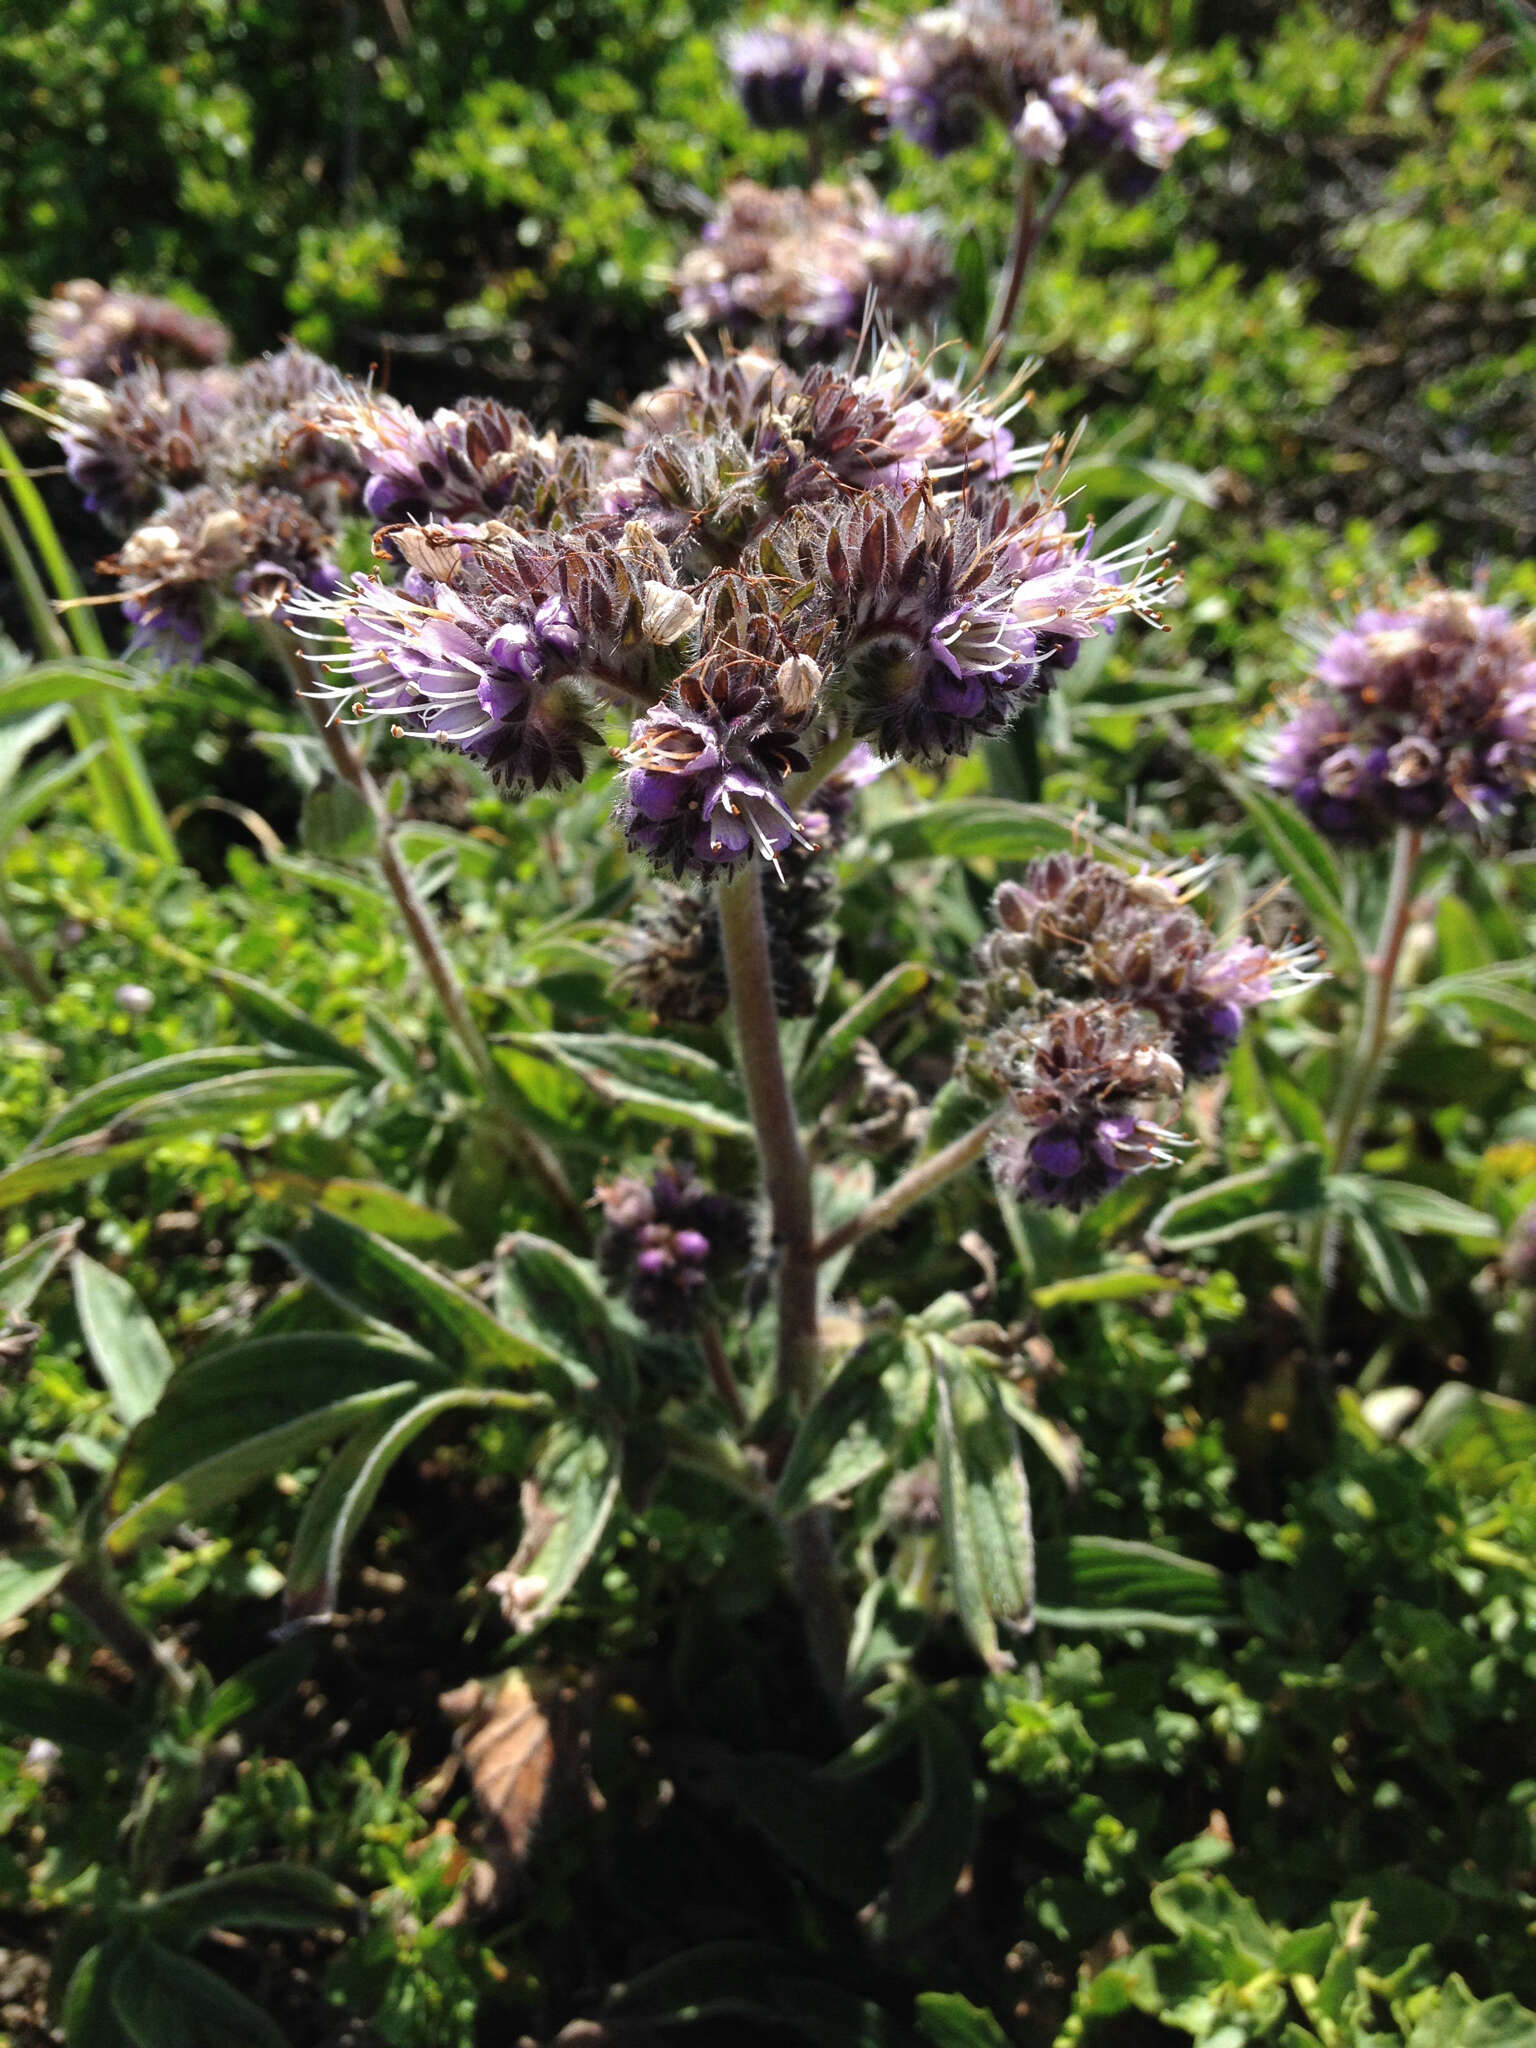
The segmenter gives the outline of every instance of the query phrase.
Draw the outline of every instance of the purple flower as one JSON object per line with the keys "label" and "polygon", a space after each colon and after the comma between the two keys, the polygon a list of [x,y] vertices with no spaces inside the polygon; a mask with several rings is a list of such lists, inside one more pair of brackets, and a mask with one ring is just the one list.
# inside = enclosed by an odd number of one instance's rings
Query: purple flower
{"label": "purple flower", "polygon": [[597,1254],[599,1266],[611,1283],[624,1289],[630,1305],[644,1321],[662,1330],[683,1330],[695,1323],[712,1295],[736,1274],[750,1246],[751,1228],[747,1210],[731,1198],[707,1189],[687,1169],[659,1168],[648,1181],[626,1174],[598,1186],[596,1192],[605,1219]]}
{"label": "purple flower", "polygon": [[1263,773],[1268,784],[1289,797],[1320,832],[1343,843],[1376,844],[1400,826],[1521,830],[1536,783],[1536,651],[1529,622],[1513,623],[1505,608],[1482,606],[1468,595],[1431,590],[1413,607],[1394,612],[1368,610],[1321,647],[1308,691],[1266,743]]}

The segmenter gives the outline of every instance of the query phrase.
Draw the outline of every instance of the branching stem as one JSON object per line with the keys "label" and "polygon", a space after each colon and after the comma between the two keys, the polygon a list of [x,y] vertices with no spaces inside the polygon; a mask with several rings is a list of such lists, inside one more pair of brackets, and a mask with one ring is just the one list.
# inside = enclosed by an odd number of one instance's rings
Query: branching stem
{"label": "branching stem", "polygon": [[865,1208],[822,1238],[813,1248],[813,1257],[818,1265],[871,1233],[886,1228],[908,1209],[922,1201],[976,1162],[983,1154],[998,1119],[990,1117],[925,1159],[920,1160]]}
{"label": "branching stem", "polygon": [[1048,233],[1053,221],[1077,179],[1074,173],[1059,172],[1043,207],[1037,208],[1038,166],[1030,159],[1021,159],[1020,181],[1009,267],[988,334],[981,365],[983,375],[993,366],[1001,352],[1013,322],[1025,277],[1034,253]]}
{"label": "branching stem", "polygon": [[564,1215],[585,1230],[587,1219],[551,1149],[517,1117],[509,1101],[507,1085],[488,1042],[474,1018],[466,992],[450,958],[434,918],[400,852],[389,807],[370,770],[341,725],[325,718],[311,693],[303,654],[289,628],[273,621],[268,636],[339,777],[364,801],[377,829],[377,860],[412,944],[438,996],[450,1026],[484,1090],[506,1144]]}

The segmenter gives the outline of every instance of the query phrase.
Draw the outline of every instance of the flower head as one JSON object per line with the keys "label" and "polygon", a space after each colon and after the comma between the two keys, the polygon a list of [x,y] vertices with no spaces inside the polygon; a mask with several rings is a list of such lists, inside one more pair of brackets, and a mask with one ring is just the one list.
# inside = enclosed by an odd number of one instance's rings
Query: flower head
{"label": "flower head", "polygon": [[796,21],[772,19],[729,37],[723,52],[748,118],[763,128],[803,128],[840,118],[856,120],[860,114],[856,101],[849,96],[849,85],[878,62],[879,40],[858,28],[810,20]]}
{"label": "flower head", "polygon": [[174,302],[146,295],[113,291],[88,278],[58,285],[49,299],[34,303],[30,328],[31,349],[50,379],[83,380],[106,385],[141,367],[190,368],[223,362],[228,356],[231,337],[219,321],[192,314]]}
{"label": "flower head", "polygon": [[707,1189],[687,1170],[665,1166],[645,1180],[629,1175],[618,1176],[596,1189],[605,1222],[597,1253],[599,1266],[614,1285],[623,1287],[631,1307],[643,1320],[662,1330],[688,1329],[698,1318],[713,1291],[730,1278],[750,1249],[751,1229],[748,1211],[731,1198]]}
{"label": "flower head", "polygon": [[953,277],[947,249],[932,224],[919,215],[889,213],[862,179],[843,187],[823,182],[809,190],[771,190],[742,179],[728,186],[699,243],[683,257],[675,276],[682,326],[782,326],[796,342],[835,343],[858,326],[871,293],[883,317],[899,325],[926,317],[952,293]]}
{"label": "flower head", "polygon": [[1377,844],[1399,826],[1516,831],[1525,823],[1536,784],[1536,644],[1529,621],[1514,623],[1505,608],[1485,606],[1463,593],[1432,589],[1413,606],[1394,612],[1368,610],[1321,647],[1309,689],[1265,745],[1265,781],[1291,799],[1321,833],[1342,842]]}
{"label": "flower head", "polygon": [[1184,1077],[1165,1037],[1130,1006],[1093,1001],[1060,1006],[1041,1020],[1018,1026],[997,1046],[1007,1105],[989,1154],[999,1187],[1041,1205],[1081,1209],[1099,1200],[1134,1173],[1172,1161],[1175,1137],[1146,1113],[1157,1100],[1181,1095]]}

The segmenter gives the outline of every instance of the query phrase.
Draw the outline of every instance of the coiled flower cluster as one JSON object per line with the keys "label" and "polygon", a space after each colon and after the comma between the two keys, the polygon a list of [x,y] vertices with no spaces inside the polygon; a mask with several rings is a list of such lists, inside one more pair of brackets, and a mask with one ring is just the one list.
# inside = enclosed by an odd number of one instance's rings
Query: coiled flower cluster
{"label": "coiled flower cluster", "polygon": [[890,213],[862,179],[843,186],[822,182],[808,190],[772,190],[746,180],[730,183],[696,246],[683,257],[673,279],[680,301],[679,325],[688,328],[719,326],[742,332],[763,328],[781,330],[793,345],[816,347],[838,342],[858,326],[868,297],[873,291],[883,318],[898,326],[918,321],[936,311],[953,293],[954,279],[948,251],[934,224],[919,215]]}
{"label": "coiled flower cluster", "polygon": [[1188,904],[1208,870],[1131,874],[1085,855],[1056,854],[1032,862],[1021,881],[1001,884],[993,901],[997,925],[976,948],[981,978],[967,993],[978,1034],[965,1056],[969,1073],[1002,1091],[1006,1106],[991,1152],[998,1184],[1034,1202],[1076,1209],[1093,1203],[1136,1172],[1167,1162],[1176,1139],[1150,1113],[1159,1102],[1179,1102],[1188,1077],[1217,1072],[1237,1041],[1250,1008],[1314,979],[1314,955],[1305,946],[1276,949],[1245,938],[1223,944]]}
{"label": "coiled flower cluster", "polygon": [[1005,122],[1024,156],[1076,175],[1099,169],[1113,195],[1126,200],[1144,196],[1192,134],[1191,119],[1162,96],[1156,67],[1139,64],[1104,40],[1090,17],[1065,17],[1054,0],[956,0],[916,16],[895,37],[812,28],[797,33],[775,23],[728,46],[727,58],[751,118],[766,126],[805,126],[840,104],[852,103],[935,154],[944,155],[973,141],[989,118]]}
{"label": "coiled flower cluster", "polygon": [[1527,827],[1536,780],[1536,643],[1530,619],[1516,623],[1504,607],[1482,605],[1468,594],[1433,589],[1405,610],[1367,610],[1323,645],[1307,691],[1265,746],[1264,779],[1292,801],[1321,833],[1342,843],[1378,844],[1400,826],[1517,834]]}
{"label": "coiled flower cluster", "polygon": [[[1016,446],[1008,417],[891,343],[862,372],[820,364],[801,372],[758,350],[695,360],[633,405],[612,442],[537,436],[514,416],[466,402],[429,422],[358,393],[322,410],[324,432],[343,436],[368,476],[364,496],[377,510],[416,511],[375,536],[383,571],[354,577],[337,594],[298,599],[338,715],[375,719],[458,749],[485,767],[505,792],[556,785],[583,775],[605,720],[628,717],[618,814],[628,841],[672,877],[722,875],[755,858],[775,866],[817,843],[803,810],[822,754],[863,736],[882,757],[931,762],[965,751],[1041,696],[1081,642],[1127,612],[1153,616],[1161,568],[1145,550],[1096,556],[1090,529],[1070,529],[1057,488],[1021,479],[1051,452]],[[793,778],[810,776],[798,805]]]}
{"label": "coiled flower cluster", "polygon": [[[49,303],[43,338],[55,374],[49,418],[70,475],[91,511],[126,539],[100,566],[120,579],[135,646],[164,662],[199,658],[214,594],[232,597],[252,616],[271,615],[299,588],[326,593],[339,582],[334,563],[342,516],[362,491],[362,472],[346,444],[326,434],[316,414],[348,388],[339,371],[295,345],[235,368],[223,364],[224,332],[182,336],[181,354],[213,358],[204,369],[165,368],[144,335],[181,332],[155,301],[126,300],[80,283]],[[120,348],[95,347],[78,334],[64,347],[65,307],[125,337]]]}
{"label": "coiled flower cluster", "polygon": [[94,280],[80,279],[57,286],[50,298],[33,305],[29,334],[33,354],[48,377],[107,383],[149,363],[163,368],[204,366],[224,362],[230,351],[230,335],[220,322],[193,314],[170,300],[110,290]]}
{"label": "coiled flower cluster", "polygon": [[837,120],[857,122],[860,111],[854,85],[878,66],[881,44],[879,37],[857,27],[811,20],[791,21],[774,18],[729,37],[723,53],[749,120],[763,128],[810,128]]}
{"label": "coiled flower cluster", "polygon": [[632,1309],[644,1321],[661,1330],[686,1330],[696,1322],[714,1294],[737,1274],[751,1246],[751,1220],[743,1204],[706,1188],[686,1169],[665,1166],[645,1180],[629,1175],[618,1176],[596,1189],[605,1222],[597,1250],[598,1265],[615,1288],[622,1288]]}

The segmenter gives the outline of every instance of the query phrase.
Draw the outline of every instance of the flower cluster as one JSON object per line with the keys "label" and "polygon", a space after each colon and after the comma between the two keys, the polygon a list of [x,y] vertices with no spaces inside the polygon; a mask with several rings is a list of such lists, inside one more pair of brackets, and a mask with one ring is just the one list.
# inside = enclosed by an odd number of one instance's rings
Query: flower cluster
{"label": "flower cluster", "polygon": [[630,721],[618,810],[628,841],[673,877],[721,875],[754,858],[775,866],[818,843],[791,786],[828,747],[866,736],[881,756],[927,762],[963,752],[1040,696],[1080,642],[1129,612],[1152,617],[1161,569],[1147,552],[1096,556],[1090,529],[1070,530],[1058,492],[1030,474],[1050,451],[1016,446],[1009,419],[896,344],[886,344],[863,372],[821,364],[799,372],[760,350],[698,358],[633,405],[612,442],[536,436],[513,415],[467,402],[429,422],[362,394],[340,400],[320,415],[366,468],[374,510],[411,511],[376,536],[384,571],[355,577],[333,597],[300,599],[339,715],[377,719],[467,753],[508,792],[579,777],[603,720],[622,710]]}
{"label": "flower cluster", "polygon": [[[349,447],[325,432],[316,415],[347,388],[337,370],[295,345],[235,368],[215,360],[202,369],[162,368],[146,346],[136,367],[123,367],[127,354],[87,354],[83,343],[70,354],[54,352],[57,369],[95,366],[100,376],[58,375],[50,417],[70,475],[91,510],[127,539],[101,566],[123,582],[123,610],[135,629],[134,645],[167,662],[198,657],[213,592],[233,596],[251,616],[269,616],[298,591],[330,592],[339,582],[333,561],[342,513],[362,492],[361,470]],[[121,328],[130,310],[159,302],[120,302],[99,288],[76,285],[49,306],[81,305]],[[204,354],[222,356],[220,336],[207,336]]]}
{"label": "flower cluster", "polygon": [[872,292],[883,319],[900,326],[926,318],[952,294],[954,281],[948,250],[933,224],[920,215],[890,213],[862,179],[845,186],[819,182],[809,190],[772,190],[743,179],[728,186],[698,244],[684,256],[674,276],[682,327],[722,326],[736,330],[781,329],[794,345],[826,346],[856,330]]}
{"label": "flower cluster", "polygon": [[1313,979],[1311,951],[1241,939],[1222,944],[1189,906],[1188,895],[1207,872],[1130,874],[1087,856],[1058,854],[1032,862],[1021,881],[1001,884],[993,901],[997,925],[976,948],[982,979],[967,992],[981,1038],[966,1056],[971,1073],[1002,1089],[1006,1105],[992,1152],[995,1175],[1007,1190],[1043,1204],[1078,1208],[1098,1199],[1133,1173],[1166,1161],[1173,1139],[1148,1113],[1158,1099],[1179,1101],[1188,1076],[1214,1074],[1232,1050],[1251,1007]]}
{"label": "flower cluster", "polygon": [[623,1287],[633,1311],[653,1327],[670,1330],[688,1329],[698,1318],[713,1292],[735,1275],[751,1247],[751,1225],[748,1210],[731,1198],[706,1189],[687,1170],[666,1166],[646,1180],[623,1174],[596,1189],[605,1222],[596,1255],[601,1269],[615,1287]]}
{"label": "flower cluster", "polygon": [[1341,842],[1377,844],[1398,827],[1516,831],[1536,789],[1536,642],[1530,621],[1514,622],[1505,608],[1482,605],[1464,593],[1432,590],[1403,611],[1368,610],[1323,645],[1308,690],[1266,746],[1265,780],[1295,803],[1320,832]]}
{"label": "flower cluster", "polygon": [[1503,1272],[1512,1286],[1536,1290],[1536,1202],[1526,1208],[1517,1218],[1506,1240],[1502,1258]]}
{"label": "flower cluster", "polygon": [[1055,0],[957,0],[916,17],[897,40],[883,47],[874,71],[855,86],[866,105],[921,146],[941,155],[971,142],[988,116],[1006,122],[1023,154],[1075,174],[1100,169],[1116,197],[1141,197],[1168,166],[1191,133],[1189,120],[1160,96],[1156,68],[1139,65],[1102,39],[1092,19],[1063,17]]}
{"label": "flower cluster", "polygon": [[810,128],[837,120],[857,120],[860,108],[853,87],[878,66],[881,46],[878,37],[855,27],[822,22],[773,19],[729,37],[723,53],[749,120],[763,128]]}
{"label": "flower cluster", "polygon": [[[823,994],[824,968],[834,939],[830,924],[837,889],[828,857],[849,835],[860,790],[881,773],[881,765],[866,746],[859,746],[818,787],[813,806],[798,814],[803,842],[792,843],[777,857],[781,885],[764,896],[776,1013],[798,1018],[812,1014]],[[728,992],[720,928],[709,895],[662,881],[638,909],[626,937],[624,963],[613,979],[616,989],[665,1024],[710,1025],[726,1013]]]}
{"label": "flower cluster", "polygon": [[34,304],[30,326],[31,350],[48,377],[106,384],[149,363],[163,368],[204,366],[223,362],[229,354],[230,336],[220,322],[193,314],[170,300],[110,290],[94,280],[80,279],[58,286],[50,298]]}

